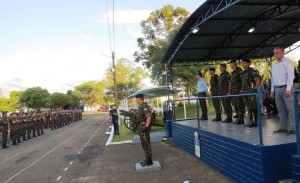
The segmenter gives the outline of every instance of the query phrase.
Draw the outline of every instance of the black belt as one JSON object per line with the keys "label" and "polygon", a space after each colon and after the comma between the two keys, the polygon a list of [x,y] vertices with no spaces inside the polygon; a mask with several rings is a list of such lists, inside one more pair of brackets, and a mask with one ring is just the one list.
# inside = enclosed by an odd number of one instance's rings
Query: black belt
{"label": "black belt", "polygon": [[286,85],[282,85],[278,86],[274,86],[274,88],[280,88],[288,86]]}

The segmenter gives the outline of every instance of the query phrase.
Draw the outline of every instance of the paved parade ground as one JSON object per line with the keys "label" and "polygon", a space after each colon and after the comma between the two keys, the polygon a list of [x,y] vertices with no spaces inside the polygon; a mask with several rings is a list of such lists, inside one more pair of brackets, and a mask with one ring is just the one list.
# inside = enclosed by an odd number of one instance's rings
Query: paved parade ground
{"label": "paved parade ground", "polygon": [[152,143],[153,155],[153,160],[159,160],[163,170],[137,174],[135,171],[135,164],[144,158],[143,152],[140,144],[125,144],[104,146],[108,137],[105,133],[107,129],[106,122],[108,114],[94,114],[92,115],[84,115],[83,120],[71,124],[53,131],[46,129],[45,134],[39,136],[15,146],[11,146],[7,149],[0,149],[0,182],[25,183],[36,183],[71,182],[78,183],[82,182],[91,183],[118,183],[161,182],[179,182],[190,181],[190,183],[209,182],[231,182],[231,181],[184,151],[168,142]]}

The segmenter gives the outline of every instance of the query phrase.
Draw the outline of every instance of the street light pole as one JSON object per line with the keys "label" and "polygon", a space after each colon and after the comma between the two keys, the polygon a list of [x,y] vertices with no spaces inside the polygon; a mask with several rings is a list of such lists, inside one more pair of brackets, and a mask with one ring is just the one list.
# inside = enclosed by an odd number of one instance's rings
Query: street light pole
{"label": "street light pole", "polygon": [[114,90],[115,104],[117,110],[118,108],[118,101],[117,92],[116,77],[115,61],[115,54],[116,53],[112,52],[112,56],[113,70],[113,74],[114,86]]}

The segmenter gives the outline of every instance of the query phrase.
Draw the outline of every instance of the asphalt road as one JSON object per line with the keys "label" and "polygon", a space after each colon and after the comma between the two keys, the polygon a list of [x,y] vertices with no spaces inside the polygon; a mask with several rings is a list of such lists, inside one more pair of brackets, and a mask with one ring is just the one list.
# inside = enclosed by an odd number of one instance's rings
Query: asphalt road
{"label": "asphalt road", "polygon": [[24,142],[16,146],[11,146],[9,149],[0,149],[0,182],[6,183],[11,182],[15,183],[56,182],[56,181],[65,182],[64,180],[69,180],[72,175],[68,174],[69,170],[77,167],[79,163],[83,163],[94,156],[100,156],[103,149],[103,143],[104,145],[108,137],[103,133],[107,130],[106,121],[107,115],[103,114],[104,115],[86,115],[83,120],[72,123],[69,125],[52,131],[47,129],[44,134]]}
{"label": "asphalt road", "polygon": [[229,183],[231,181],[205,164],[197,160],[192,156],[171,143],[152,143],[153,160],[159,160],[163,170],[138,174],[135,170],[135,163],[144,159],[144,154],[140,144],[125,144],[104,146],[108,138],[105,133],[107,129],[106,119],[108,118],[108,114],[96,114],[94,115],[85,115],[82,120],[52,131],[47,129],[43,135],[24,142],[16,146],[12,146],[7,149],[0,149],[0,182],[3,183],[101,183],[138,183],[143,182],[152,183],[181,183],[188,180],[192,183],[222,182]]}

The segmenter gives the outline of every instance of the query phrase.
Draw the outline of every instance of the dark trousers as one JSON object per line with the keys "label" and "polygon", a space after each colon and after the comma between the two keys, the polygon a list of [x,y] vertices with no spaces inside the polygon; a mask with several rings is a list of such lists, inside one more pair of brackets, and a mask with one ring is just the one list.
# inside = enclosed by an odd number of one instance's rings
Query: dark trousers
{"label": "dark trousers", "polygon": [[112,120],[112,121],[114,128],[114,132],[115,136],[117,134],[119,134],[119,129],[118,120]]}
{"label": "dark trousers", "polygon": [[[207,110],[206,99],[199,99],[200,106],[202,111],[202,115],[201,116],[202,118],[206,118],[208,117],[207,112]],[[204,97],[208,96],[206,94],[206,92],[200,92],[199,94],[198,92],[198,97]]]}

